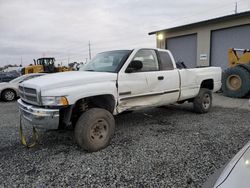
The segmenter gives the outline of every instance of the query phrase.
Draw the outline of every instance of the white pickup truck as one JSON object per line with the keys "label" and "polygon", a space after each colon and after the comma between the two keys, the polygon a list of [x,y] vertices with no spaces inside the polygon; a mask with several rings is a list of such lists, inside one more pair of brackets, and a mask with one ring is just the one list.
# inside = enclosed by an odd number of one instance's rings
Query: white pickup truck
{"label": "white pickup truck", "polygon": [[199,113],[205,113],[210,110],[212,103],[212,92],[218,91],[221,86],[221,68],[215,67],[187,69],[185,68],[178,68],[170,51],[161,49],[154,49],[142,48],[131,50],[122,50],[110,51],[97,54],[89,63],[82,67],[80,71],[74,72],[67,72],[51,74],[24,82],[19,86],[20,98],[18,102],[22,118],[28,120],[34,127],[44,129],[58,129],[73,125],[75,138],[78,145],[89,152],[100,150],[108,145],[113,135],[115,127],[115,121],[113,116],[123,112],[145,108],[167,105],[172,103],[193,102],[194,110]]}

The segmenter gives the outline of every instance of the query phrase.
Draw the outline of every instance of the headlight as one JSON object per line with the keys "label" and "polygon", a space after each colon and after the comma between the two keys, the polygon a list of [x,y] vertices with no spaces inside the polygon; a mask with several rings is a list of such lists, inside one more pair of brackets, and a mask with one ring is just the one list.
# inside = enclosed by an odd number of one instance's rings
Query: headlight
{"label": "headlight", "polygon": [[46,97],[42,97],[42,104],[45,106],[66,106],[68,105],[68,101],[66,97],[60,97],[62,96],[58,97],[53,97],[50,96]]}

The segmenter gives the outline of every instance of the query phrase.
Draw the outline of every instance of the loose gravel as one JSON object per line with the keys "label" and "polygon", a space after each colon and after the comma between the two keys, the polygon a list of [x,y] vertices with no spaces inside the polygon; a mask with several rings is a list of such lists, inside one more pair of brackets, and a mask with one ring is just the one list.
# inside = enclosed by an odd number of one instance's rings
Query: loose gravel
{"label": "loose gravel", "polygon": [[116,117],[116,130],[115,135],[110,145],[101,151],[93,153],[87,153],[78,148],[74,142],[72,131],[54,131],[40,132],[40,141],[39,145],[31,149],[27,149],[20,144],[18,130],[18,111],[15,103],[4,103],[0,102],[0,187],[122,187],[200,187],[213,172],[225,164],[231,157],[237,153],[250,138],[250,126],[249,111],[233,109],[227,109],[216,107],[208,114],[196,114],[192,112],[191,105],[177,106],[169,106],[165,108],[158,108],[136,112],[129,114],[120,115]]}

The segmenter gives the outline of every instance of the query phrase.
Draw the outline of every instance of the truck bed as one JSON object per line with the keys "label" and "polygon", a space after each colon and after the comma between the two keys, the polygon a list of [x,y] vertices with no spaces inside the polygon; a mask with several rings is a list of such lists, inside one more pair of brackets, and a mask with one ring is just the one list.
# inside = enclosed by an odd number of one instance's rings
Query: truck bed
{"label": "truck bed", "polygon": [[181,69],[179,70],[180,78],[180,85],[181,91],[180,95],[179,100],[183,100],[191,98],[197,96],[197,95],[199,91],[202,80],[212,80],[214,84],[213,86],[213,90],[214,92],[219,90],[221,86],[221,68],[217,67],[208,67],[206,68],[199,68],[185,69]]}

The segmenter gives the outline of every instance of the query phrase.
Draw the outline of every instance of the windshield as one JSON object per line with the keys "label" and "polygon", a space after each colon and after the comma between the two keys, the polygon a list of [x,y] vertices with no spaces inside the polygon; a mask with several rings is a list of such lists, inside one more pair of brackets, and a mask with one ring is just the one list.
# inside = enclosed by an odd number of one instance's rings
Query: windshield
{"label": "windshield", "polygon": [[88,63],[80,68],[81,71],[87,71],[104,72],[117,72],[124,61],[126,61],[126,60],[128,56],[131,52],[131,50],[121,50],[117,51],[113,51],[105,52],[98,54]]}
{"label": "windshield", "polygon": [[19,77],[18,77],[10,81],[9,83],[18,83],[24,80],[28,75],[24,75]]}
{"label": "windshield", "polygon": [[49,65],[54,64],[54,59],[52,58],[41,58],[37,60],[37,64],[40,65]]}

